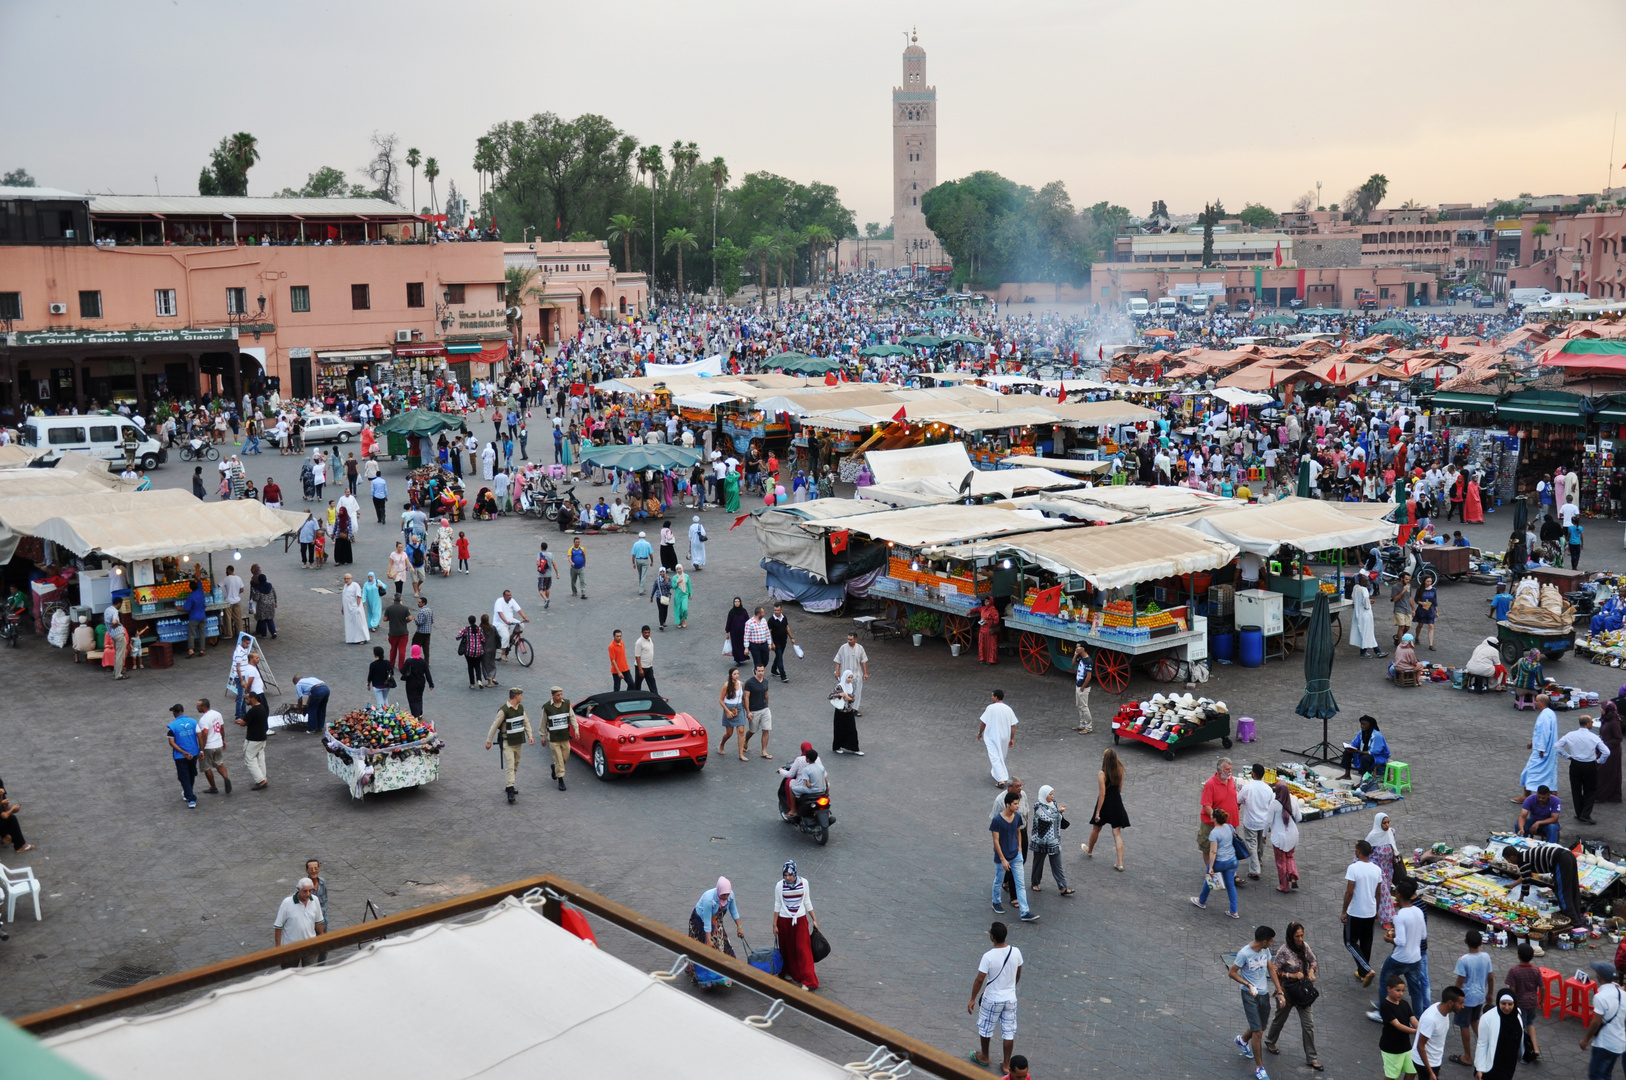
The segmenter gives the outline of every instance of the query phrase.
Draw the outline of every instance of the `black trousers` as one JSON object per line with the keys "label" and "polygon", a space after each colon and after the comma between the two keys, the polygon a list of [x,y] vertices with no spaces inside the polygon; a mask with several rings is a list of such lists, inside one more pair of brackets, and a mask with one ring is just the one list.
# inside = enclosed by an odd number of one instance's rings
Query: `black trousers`
{"label": "black trousers", "polygon": [[659,694],[654,671],[652,667],[643,667],[635,673],[629,688],[635,690],[646,688],[653,694]]}
{"label": "black trousers", "polygon": [[620,692],[623,682],[625,682],[629,690],[633,689],[633,678],[630,673],[624,673],[612,671],[613,692]]}
{"label": "black trousers", "polygon": [[786,647],[785,643],[775,643],[772,650],[772,662],[768,672],[783,678],[787,678],[784,663],[784,655]]}
{"label": "black trousers", "polygon": [[385,524],[385,518],[388,502],[387,498],[381,498],[373,497],[373,501],[379,524]]}
{"label": "black trousers", "polygon": [[485,680],[482,667],[483,658],[479,656],[465,656],[469,682],[471,687],[479,685]]}
{"label": "black trousers", "polygon": [[432,634],[428,633],[416,633],[415,631],[411,639],[411,644],[421,646],[423,654],[423,658],[427,663],[430,659],[430,645]]}
{"label": "black trousers", "polygon": [[19,817],[14,814],[9,817],[0,819],[0,839],[9,839],[15,849],[20,850],[27,842],[24,837]]}
{"label": "black trousers", "polygon": [[1356,751],[1346,746],[1343,750],[1340,766],[1346,770],[1350,770],[1352,766],[1359,767],[1362,773],[1374,771],[1376,767],[1375,760],[1371,754]]}
{"label": "black trousers", "polygon": [[1344,924],[1344,939],[1346,947],[1356,962],[1358,968],[1363,974],[1373,968],[1370,962],[1373,943],[1376,918],[1348,916]]}
{"label": "black trousers", "polygon": [[1596,800],[1598,788],[1598,764],[1594,762],[1571,761],[1569,768],[1569,776],[1577,818],[1590,820]]}

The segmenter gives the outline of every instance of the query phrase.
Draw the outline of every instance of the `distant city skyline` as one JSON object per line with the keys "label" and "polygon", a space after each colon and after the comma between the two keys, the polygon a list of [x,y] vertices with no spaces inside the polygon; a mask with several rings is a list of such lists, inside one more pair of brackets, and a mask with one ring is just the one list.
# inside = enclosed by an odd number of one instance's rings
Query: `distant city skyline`
{"label": "distant city skyline", "polygon": [[[1621,182],[1626,133],[1610,135],[1626,91],[1604,79],[1582,91],[1564,86],[1550,66],[1509,56],[1530,9],[1504,0],[1415,4],[1384,0],[1304,6],[1281,0],[1174,9],[1149,3],[1041,0],[1008,10],[950,0],[927,5],[839,0],[803,11],[724,0],[681,6],[624,0],[611,23],[597,10],[473,2],[455,10],[418,0],[327,5],[291,0],[274,10],[205,6],[191,0],[84,1],[11,6],[0,46],[0,86],[19,107],[0,120],[0,171],[24,167],[43,185],[95,192],[189,194],[220,137],[241,130],[258,136],[261,160],[248,175],[251,195],[299,186],[321,166],[335,166],[359,183],[372,131],[392,132],[441,164],[440,194],[450,180],[472,197],[474,140],[493,124],[541,112],[601,114],[642,142],[668,146],[679,138],[728,161],[734,180],[758,170],[835,185],[860,225],[891,219],[893,154],[887,100],[908,30],[917,25],[942,109],[937,148],[938,181],[987,168],[1033,188],[1060,178],[1079,208],[1104,199],[1144,215],[1157,198],[1182,215],[1217,197],[1233,212],[1256,200],[1279,212],[1322,180],[1321,204],[1330,206],[1376,171],[1389,177],[1388,206],[1592,192]],[[1579,0],[1542,33],[1585,33],[1581,44],[1626,41],[1626,6],[1610,0]]]}

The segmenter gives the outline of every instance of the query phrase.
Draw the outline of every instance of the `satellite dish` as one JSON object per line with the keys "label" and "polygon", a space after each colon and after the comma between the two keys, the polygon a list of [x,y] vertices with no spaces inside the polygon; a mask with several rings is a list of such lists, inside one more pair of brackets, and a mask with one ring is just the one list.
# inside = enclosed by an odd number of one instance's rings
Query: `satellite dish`
{"label": "satellite dish", "polygon": [[972,485],[975,473],[975,469],[966,474],[959,487],[959,494],[963,496],[968,493]]}

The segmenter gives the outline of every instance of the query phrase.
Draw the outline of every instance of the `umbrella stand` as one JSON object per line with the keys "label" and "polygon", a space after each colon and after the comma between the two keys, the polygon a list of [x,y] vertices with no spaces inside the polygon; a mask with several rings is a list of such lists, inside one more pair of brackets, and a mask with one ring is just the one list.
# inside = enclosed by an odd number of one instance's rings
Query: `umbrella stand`
{"label": "umbrella stand", "polygon": [[[1310,763],[1333,764],[1341,760],[1341,748],[1330,743],[1327,717],[1323,717],[1323,737],[1321,741],[1301,751],[1297,751],[1281,747],[1282,752],[1304,758]],[[1307,692],[1324,692],[1330,689],[1330,680],[1312,680],[1306,687]]]}

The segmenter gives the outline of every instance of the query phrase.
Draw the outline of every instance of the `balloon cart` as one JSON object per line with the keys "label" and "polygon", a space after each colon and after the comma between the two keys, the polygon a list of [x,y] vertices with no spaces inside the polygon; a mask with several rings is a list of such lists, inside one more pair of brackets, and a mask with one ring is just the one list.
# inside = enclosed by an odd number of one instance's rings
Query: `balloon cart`
{"label": "balloon cart", "polygon": [[343,780],[354,798],[405,788],[424,786],[438,778],[440,754],[445,745],[430,724],[414,717],[399,706],[372,706],[349,713],[331,723],[323,735],[328,771]]}

